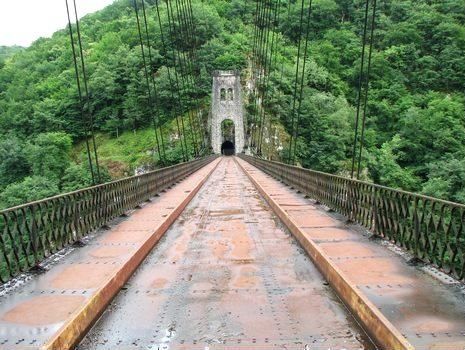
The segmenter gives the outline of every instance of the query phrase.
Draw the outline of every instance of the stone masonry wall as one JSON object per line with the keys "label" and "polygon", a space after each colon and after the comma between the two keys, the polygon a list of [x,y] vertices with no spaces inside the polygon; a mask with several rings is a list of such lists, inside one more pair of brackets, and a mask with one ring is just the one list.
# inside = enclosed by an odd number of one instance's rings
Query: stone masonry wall
{"label": "stone masonry wall", "polygon": [[233,121],[235,126],[235,139],[234,141],[236,154],[243,152],[245,139],[244,134],[244,117],[242,95],[241,91],[240,72],[236,71],[216,71],[213,76],[212,97],[212,109],[210,125],[211,125],[211,138],[213,152],[217,154],[221,154],[221,146],[223,141],[222,137],[221,124],[225,119],[229,119]]}

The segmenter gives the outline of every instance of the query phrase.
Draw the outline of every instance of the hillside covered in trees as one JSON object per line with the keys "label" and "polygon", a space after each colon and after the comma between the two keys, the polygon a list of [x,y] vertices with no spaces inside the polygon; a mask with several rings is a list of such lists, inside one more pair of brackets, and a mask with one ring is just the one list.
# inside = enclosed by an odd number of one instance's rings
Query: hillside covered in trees
{"label": "hillside covered in trees", "polygon": [[0,46],[0,68],[3,68],[4,65],[6,60],[15,54],[23,50],[23,48],[19,46]]}
{"label": "hillside covered in trees", "polygon": [[[380,0],[378,5],[367,119],[366,145],[363,155],[363,179],[381,184],[465,203],[465,9],[461,0]],[[31,47],[12,52],[6,48],[0,49],[0,207],[6,207],[91,185],[83,144],[85,129],[79,110],[72,54],[68,30],[63,28],[48,39],[39,39]],[[103,180],[131,174],[137,166],[157,167],[157,157],[144,81],[144,71],[133,1],[117,0],[114,4],[81,20],[81,28],[90,90],[90,109],[94,118],[98,149],[102,154]],[[364,0],[313,0],[313,7],[297,147],[297,159],[302,166],[331,173],[347,175],[350,169],[361,48]],[[180,111],[182,115],[196,106],[208,111],[212,71],[220,69],[240,69],[245,83],[250,77],[250,58],[253,43],[255,2],[240,0],[192,0],[197,53],[195,62],[196,88],[185,93],[195,97],[196,105],[184,103]],[[271,126],[267,131],[267,153],[282,159],[287,151],[298,40],[303,38],[299,31],[300,1],[281,1],[275,60],[264,105]],[[153,56],[152,70],[159,93],[160,118],[167,136],[169,164],[181,159],[180,144],[174,121],[173,106],[178,105],[166,68],[172,66],[172,47],[187,52],[192,42],[180,39],[168,41],[168,47],[164,49],[154,10],[154,0],[147,2],[148,24]],[[162,6],[161,17],[166,33],[168,29],[166,8]],[[253,106],[249,103],[247,111],[252,114]]]}

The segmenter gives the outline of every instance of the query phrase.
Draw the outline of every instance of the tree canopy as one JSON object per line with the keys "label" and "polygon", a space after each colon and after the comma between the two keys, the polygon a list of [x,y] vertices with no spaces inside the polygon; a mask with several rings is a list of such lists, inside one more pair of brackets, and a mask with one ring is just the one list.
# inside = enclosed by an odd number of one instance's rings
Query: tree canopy
{"label": "tree canopy", "polygon": [[[378,5],[367,117],[366,142],[363,154],[362,175],[365,180],[465,203],[464,157],[465,153],[465,12],[462,0],[380,0]],[[68,29],[62,29],[47,39],[39,39],[27,49],[0,47],[0,208],[79,188],[91,184],[84,145],[88,133],[80,112]],[[118,0],[104,9],[83,18],[81,25],[84,54],[88,73],[89,99],[88,111],[92,114],[105,178],[128,175],[139,166],[157,166],[151,114],[144,82],[144,67],[132,0]],[[313,7],[296,154],[301,166],[346,176],[350,169],[361,48],[364,0],[313,0]],[[182,149],[173,119],[183,115],[188,126],[187,112],[199,106],[208,111],[212,71],[220,69],[237,69],[243,72],[244,87],[250,76],[250,58],[253,42],[255,2],[239,0],[192,0],[195,40],[168,40],[164,48],[154,9],[155,0],[147,2],[149,36],[153,58],[149,68],[159,93],[157,104],[167,143],[167,157],[173,164],[181,159]],[[287,2],[280,2],[280,22],[275,34],[277,42],[273,68],[270,72],[264,109],[269,122],[265,146],[273,159],[283,159],[287,153],[291,123],[291,103],[298,43],[304,36],[299,30],[300,1],[291,0],[289,8]],[[195,68],[185,77],[198,83],[184,94],[194,97],[195,103],[179,103],[174,86],[170,82],[169,72],[173,67],[173,48],[188,55],[194,41],[196,46]],[[169,31],[166,8],[161,6],[162,27],[165,33]],[[247,104],[249,129],[255,106]]]}

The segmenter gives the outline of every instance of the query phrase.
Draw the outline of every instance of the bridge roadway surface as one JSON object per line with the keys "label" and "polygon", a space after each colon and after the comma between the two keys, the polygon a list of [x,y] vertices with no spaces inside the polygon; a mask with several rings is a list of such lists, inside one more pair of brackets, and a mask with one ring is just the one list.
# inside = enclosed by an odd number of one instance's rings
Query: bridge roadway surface
{"label": "bridge roadway surface", "polygon": [[79,349],[109,349],[130,347],[170,349],[204,349],[207,345],[214,349],[302,349],[307,343],[314,349],[373,349],[363,332],[357,325],[306,255],[278,220],[233,158],[226,158],[221,163],[206,184],[139,269],[81,345]]}
{"label": "bridge roadway surface", "polygon": [[[353,226],[347,226],[341,217],[329,212],[240,159],[229,157],[216,160],[128,216],[112,223],[112,229],[98,232],[84,247],[70,250],[65,256],[51,263],[48,272],[34,277],[2,296],[0,302],[0,349],[66,349],[76,344],[103,310],[103,314],[79,345],[78,349],[325,349],[340,350],[376,348],[307,255],[308,242],[322,250],[326,256],[382,316],[387,323],[417,349],[463,350],[465,346],[465,303],[462,285],[445,276],[434,277],[426,269],[408,265],[404,258],[380,242],[369,240],[365,233]],[[282,223],[290,221],[301,234],[300,244]],[[110,301],[122,286],[121,291]]]}

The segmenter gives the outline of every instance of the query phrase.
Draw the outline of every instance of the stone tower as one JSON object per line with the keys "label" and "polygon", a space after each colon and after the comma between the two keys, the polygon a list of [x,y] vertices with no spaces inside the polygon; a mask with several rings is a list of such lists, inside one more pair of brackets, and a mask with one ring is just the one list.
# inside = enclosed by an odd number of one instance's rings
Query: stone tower
{"label": "stone tower", "polygon": [[[211,139],[213,152],[221,155],[223,143],[227,141],[234,143],[235,154],[243,152],[245,139],[244,135],[245,131],[244,124],[244,118],[242,96],[241,92],[240,71],[216,71],[213,75],[212,100],[212,109],[210,125],[211,125]],[[234,140],[223,140],[222,129],[222,121],[230,119],[234,124]]]}

